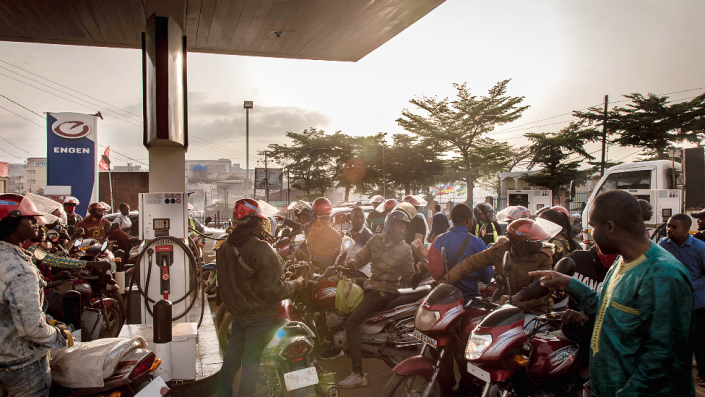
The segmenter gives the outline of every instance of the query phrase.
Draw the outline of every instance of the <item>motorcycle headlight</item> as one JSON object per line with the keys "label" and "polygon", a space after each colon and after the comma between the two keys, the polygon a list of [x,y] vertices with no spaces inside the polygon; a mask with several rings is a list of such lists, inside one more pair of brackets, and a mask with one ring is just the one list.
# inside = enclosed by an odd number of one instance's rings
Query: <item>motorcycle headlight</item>
{"label": "motorcycle headlight", "polygon": [[489,334],[476,334],[473,332],[467,344],[465,351],[465,358],[468,360],[474,360],[478,359],[492,342],[492,336]]}
{"label": "motorcycle headlight", "polygon": [[422,306],[420,306],[416,314],[415,321],[415,326],[418,330],[423,331],[427,331],[431,329],[440,318],[440,311],[430,310]]}

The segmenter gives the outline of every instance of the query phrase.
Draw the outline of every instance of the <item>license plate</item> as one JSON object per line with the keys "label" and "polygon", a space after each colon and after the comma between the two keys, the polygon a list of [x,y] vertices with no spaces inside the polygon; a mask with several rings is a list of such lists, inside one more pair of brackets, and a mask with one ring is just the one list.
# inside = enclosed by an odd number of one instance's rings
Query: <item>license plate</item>
{"label": "license plate", "polygon": [[471,374],[487,383],[490,383],[491,378],[489,372],[486,371],[471,363],[467,363],[467,371]]}
{"label": "license plate", "polygon": [[158,376],[153,380],[145,387],[141,391],[134,396],[136,397],[160,397],[165,395],[170,390],[162,379],[162,378]]}
{"label": "license plate", "polygon": [[290,372],[284,374],[284,379],[287,391],[291,391],[303,388],[309,386],[316,385],[319,381],[316,369],[315,367],[310,367],[299,370]]}
{"label": "license plate", "polygon": [[413,337],[425,343],[434,348],[437,348],[437,341],[434,339],[422,333],[415,329],[412,334]]}

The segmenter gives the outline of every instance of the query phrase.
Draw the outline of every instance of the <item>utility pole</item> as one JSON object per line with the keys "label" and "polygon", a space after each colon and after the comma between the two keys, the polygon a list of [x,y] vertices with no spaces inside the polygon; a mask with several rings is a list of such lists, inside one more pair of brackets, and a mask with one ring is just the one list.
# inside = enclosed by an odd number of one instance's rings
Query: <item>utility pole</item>
{"label": "utility pole", "polygon": [[607,124],[608,102],[608,95],[605,95],[604,107],[603,122],[602,146],[602,152],[601,167],[600,176],[604,176],[604,171],[606,159],[606,152],[607,130]]}
{"label": "utility pole", "polygon": [[267,157],[267,153],[265,150],[264,155],[265,175],[265,201],[269,203],[269,177],[268,170]]}
{"label": "utility pole", "polygon": [[246,109],[246,170],[245,187],[245,191],[247,195],[247,190],[249,179],[249,110],[253,108],[253,101],[244,101],[243,107]]}
{"label": "utility pole", "polygon": [[288,167],[286,171],[287,173],[287,206],[290,205],[290,182],[289,169]]}
{"label": "utility pole", "polygon": [[385,159],[385,148],[386,146],[383,141],[382,150],[383,148],[383,196],[386,200],[386,178]]}

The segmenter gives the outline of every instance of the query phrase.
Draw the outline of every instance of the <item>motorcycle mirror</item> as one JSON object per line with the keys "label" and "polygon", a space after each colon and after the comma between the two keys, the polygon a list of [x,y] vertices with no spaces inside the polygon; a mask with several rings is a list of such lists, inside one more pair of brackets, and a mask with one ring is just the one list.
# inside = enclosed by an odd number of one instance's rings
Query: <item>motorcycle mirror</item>
{"label": "motorcycle mirror", "polygon": [[211,216],[207,216],[204,221],[204,225],[206,226],[212,221],[212,217]]}
{"label": "motorcycle mirror", "polygon": [[281,237],[285,238],[290,236],[291,234],[291,230],[287,228],[285,229],[283,229],[281,233]]}
{"label": "motorcycle mirror", "polygon": [[73,246],[77,248],[81,246],[83,242],[83,240],[82,238],[78,238],[74,241]]}
{"label": "motorcycle mirror", "polygon": [[510,255],[509,252],[505,252],[503,259],[502,266],[503,271],[505,280],[506,280],[507,293],[506,295],[512,296],[511,291],[510,283],[510,279],[512,260]]}
{"label": "motorcycle mirror", "polygon": [[51,242],[56,243],[59,239],[59,233],[55,230],[49,230],[46,235],[46,239]]}
{"label": "motorcycle mirror", "polygon": [[572,277],[575,272],[576,266],[575,262],[570,258],[565,257],[559,260],[554,267],[554,271]]}
{"label": "motorcycle mirror", "polygon": [[445,247],[442,247],[441,250],[441,259],[444,266],[447,266],[448,260],[447,252],[445,249]]}
{"label": "motorcycle mirror", "polygon": [[103,242],[100,247],[100,251],[101,253],[105,251],[107,249],[108,245],[108,240],[107,240]]}
{"label": "motorcycle mirror", "polygon": [[35,259],[40,261],[44,259],[47,256],[48,252],[41,250],[38,246],[34,251],[33,255]]}

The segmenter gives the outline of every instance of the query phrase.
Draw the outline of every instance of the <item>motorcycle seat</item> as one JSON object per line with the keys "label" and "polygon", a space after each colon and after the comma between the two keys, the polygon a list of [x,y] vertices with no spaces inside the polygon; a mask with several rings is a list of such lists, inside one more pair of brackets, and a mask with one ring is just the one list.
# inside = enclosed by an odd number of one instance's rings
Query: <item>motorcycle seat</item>
{"label": "motorcycle seat", "polygon": [[432,287],[427,285],[425,286],[419,286],[414,290],[410,288],[400,288],[396,297],[381,309],[380,311],[390,310],[396,307],[406,304],[412,303],[417,301],[421,299],[427,295],[431,291]]}

